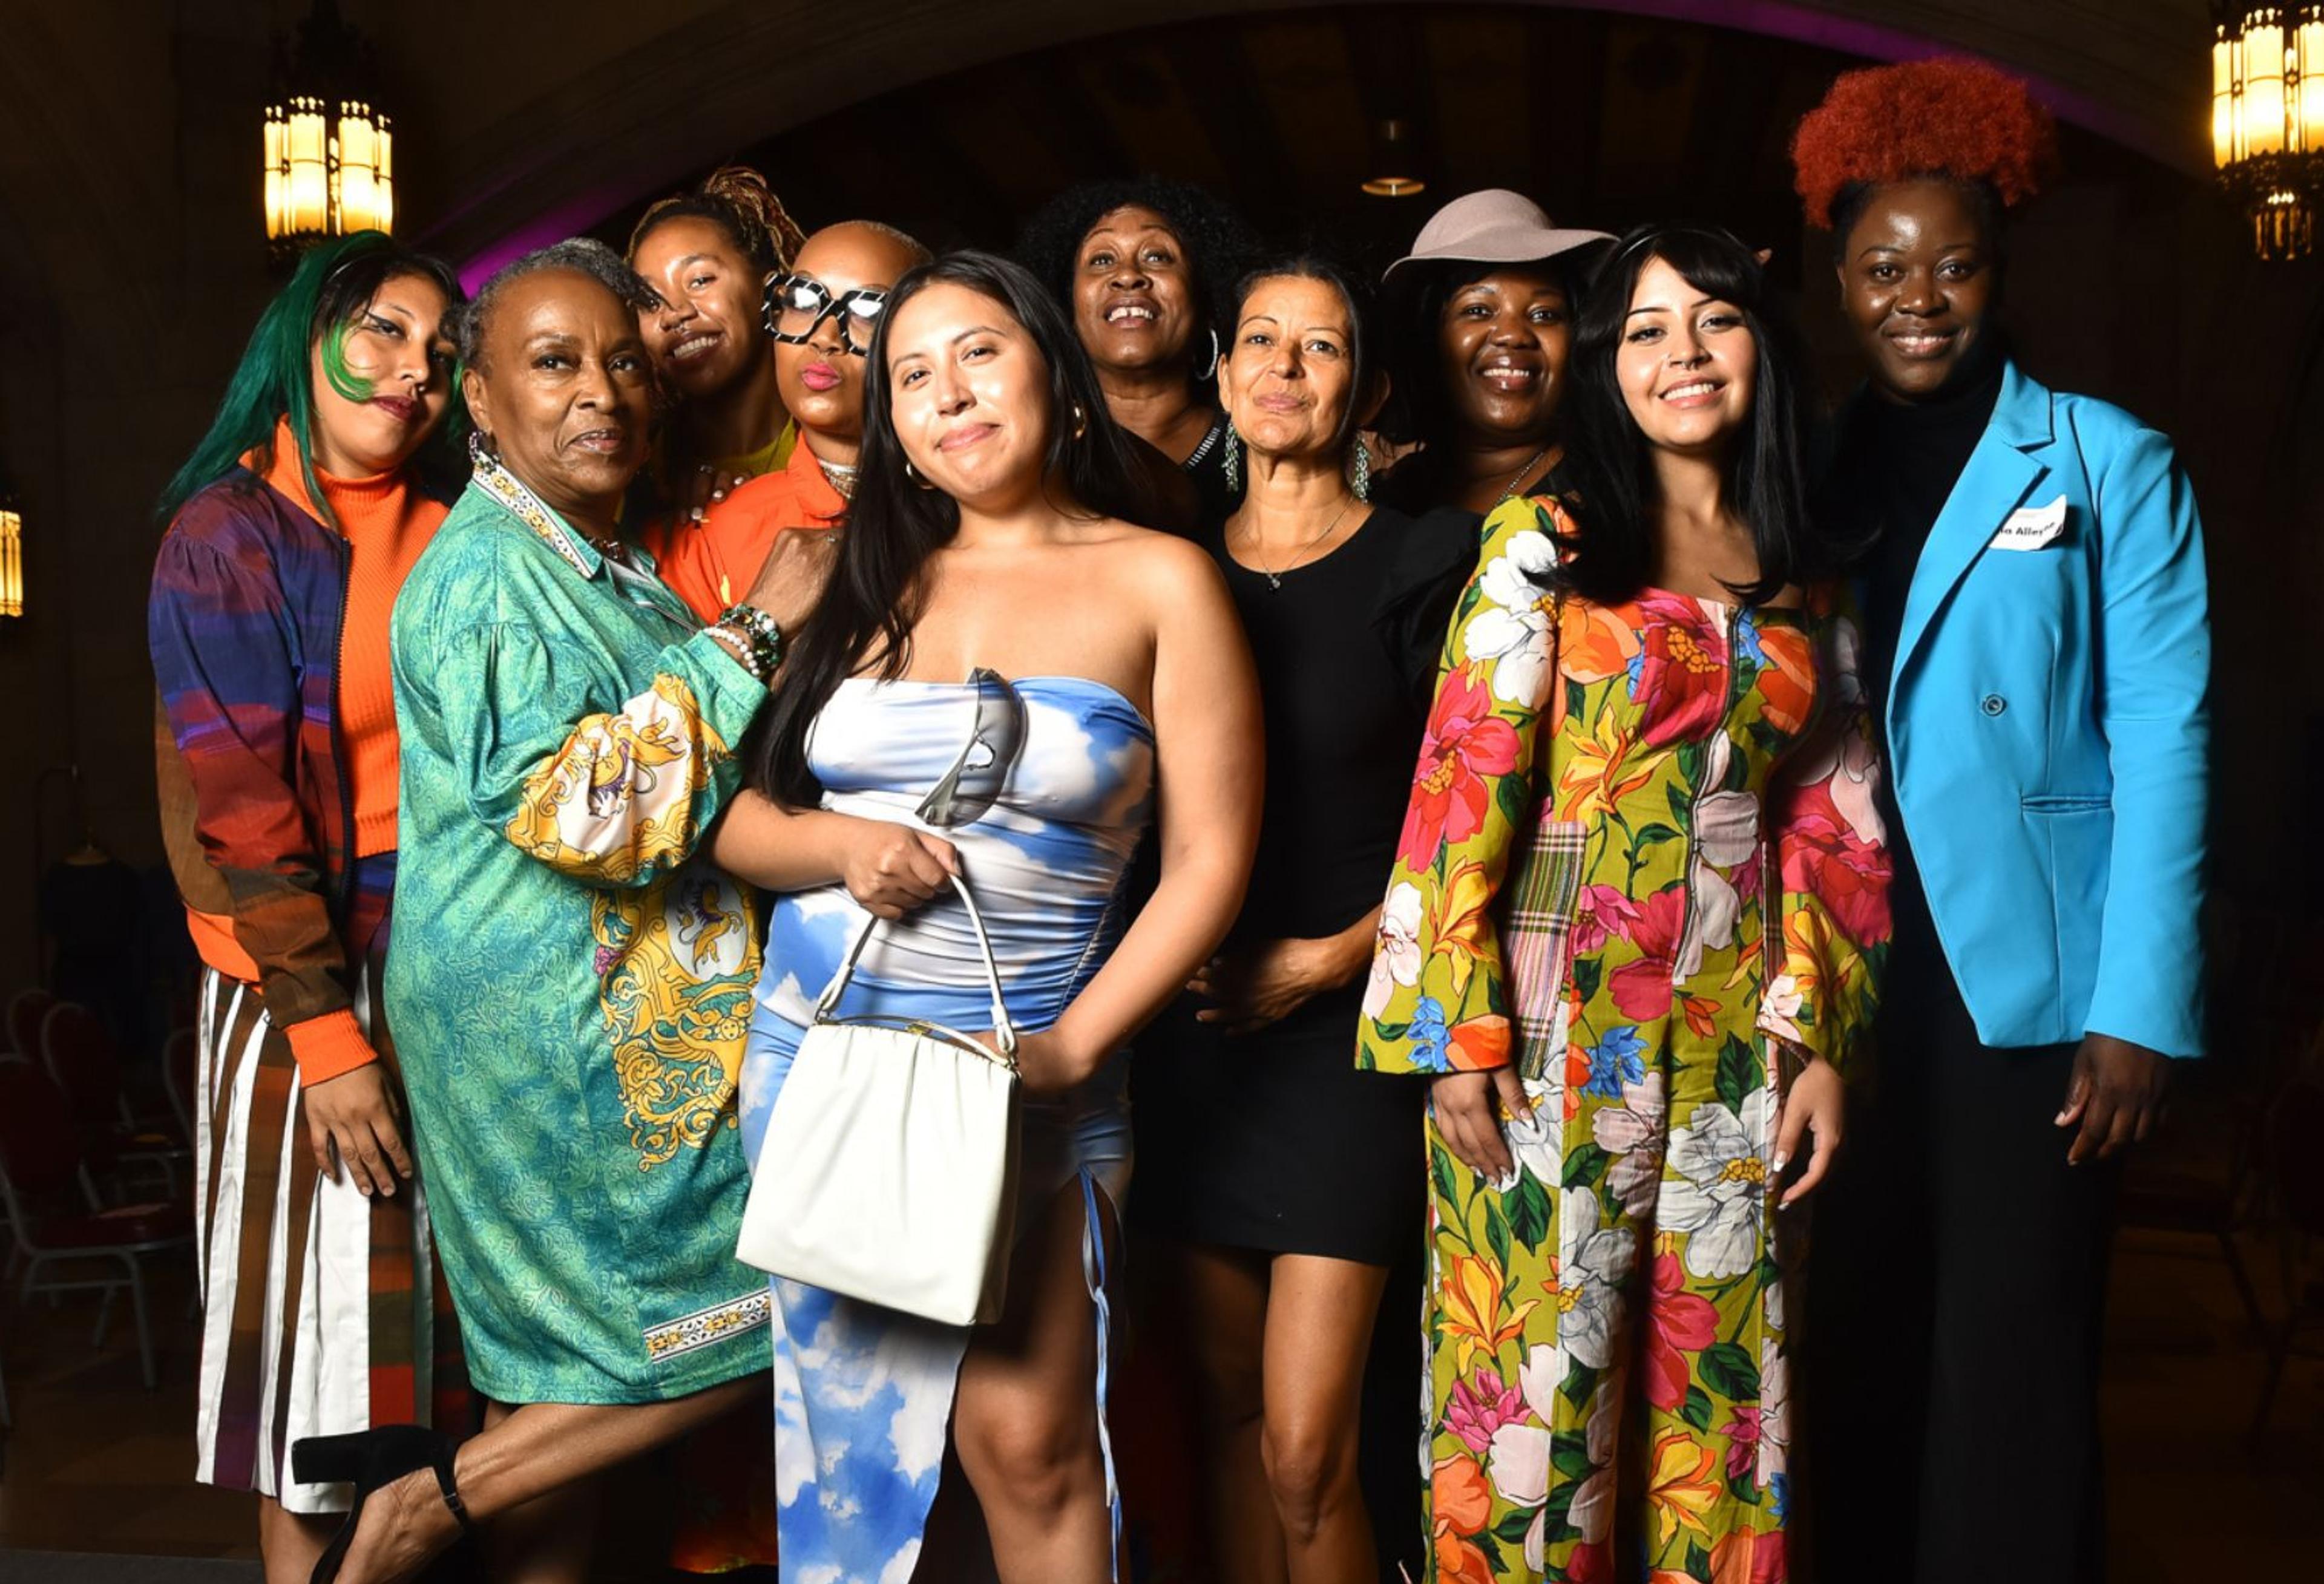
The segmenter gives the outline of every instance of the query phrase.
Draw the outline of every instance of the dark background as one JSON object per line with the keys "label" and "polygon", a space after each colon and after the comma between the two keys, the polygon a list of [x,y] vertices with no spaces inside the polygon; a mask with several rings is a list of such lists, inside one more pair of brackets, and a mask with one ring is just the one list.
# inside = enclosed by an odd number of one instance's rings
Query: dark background
{"label": "dark background", "polygon": [[[1793,125],[1842,69],[1950,48],[2027,74],[2061,115],[2063,171],[2015,226],[2008,317],[2024,363],[2043,382],[2116,401],[2176,438],[2207,520],[2217,649],[2217,821],[2224,1048],[2183,1097],[2174,1154],[2156,1156],[2148,1185],[2172,1205],[2199,1204],[2250,1140],[2249,1082],[2312,1024],[2319,960],[2296,949],[2324,880],[2311,827],[2324,762],[2324,260],[2266,266],[2209,180],[2209,11],[2205,0],[1643,0],[1622,5],[1038,0],[347,0],[342,11],[375,45],[383,105],[395,116],[399,231],[477,272],[522,248],[585,230],[621,245],[642,205],[732,158],[759,166],[807,228],[856,216],[890,220],[935,244],[1006,244],[1030,209],[1075,179],[1150,170],[1213,185],[1269,232],[1324,236],[1376,265],[1398,253],[1439,202],[1484,185],[1526,190],[1563,223],[1617,231],[1647,216],[1716,219],[1774,250],[1833,398],[1850,382],[1822,237],[1803,226],[1784,157]],[[87,831],[133,868],[158,864],[143,612],[158,491],[204,428],[254,318],[273,287],[260,207],[260,112],[307,0],[0,0],[0,461],[26,515],[27,616],[0,626],[0,695],[13,739],[0,773],[0,998],[39,976],[37,874]],[[2188,1261],[2157,1266],[2117,1308],[2107,1418],[2144,1481],[2128,1509],[2135,1578],[2218,1576],[2165,1569],[2169,1534],[2262,1521],[2319,1474],[2311,1390],[2295,1457],[2244,1465],[2232,1450],[2259,1373],[2246,1316],[2225,1287],[2200,1216]],[[1379,122],[1408,123],[1426,192],[1395,200],[1363,196]],[[165,945],[175,925],[164,900],[151,935]]]}

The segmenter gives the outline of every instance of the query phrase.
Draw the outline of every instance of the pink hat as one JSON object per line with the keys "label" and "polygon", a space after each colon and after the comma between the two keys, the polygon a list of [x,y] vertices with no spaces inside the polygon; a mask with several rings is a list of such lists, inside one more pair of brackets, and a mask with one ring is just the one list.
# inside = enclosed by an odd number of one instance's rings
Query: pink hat
{"label": "pink hat", "polygon": [[1391,278],[1406,264],[1434,261],[1516,263],[1543,261],[1591,244],[1614,240],[1609,234],[1590,230],[1557,228],[1539,205],[1514,190],[1493,189],[1470,193],[1448,202],[1421,228],[1411,253],[1389,265],[1383,279]]}

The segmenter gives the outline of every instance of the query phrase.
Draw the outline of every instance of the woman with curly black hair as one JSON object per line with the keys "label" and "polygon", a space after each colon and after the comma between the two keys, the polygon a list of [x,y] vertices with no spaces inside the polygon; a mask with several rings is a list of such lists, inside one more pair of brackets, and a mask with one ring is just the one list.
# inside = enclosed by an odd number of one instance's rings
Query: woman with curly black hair
{"label": "woman with curly black hair", "polygon": [[[2172,1062],[2203,1049],[2201,910],[2207,819],[2209,632],[2201,525],[2167,438],[2105,402],[2045,389],[2016,364],[1999,330],[2003,214],[2034,193],[2052,143],[2050,120],[2021,81],[1972,60],[1928,60],[1843,76],[1799,128],[1793,152],[1810,220],[1832,231],[1840,301],[1868,380],[1841,419],[1820,516],[1862,543],[1868,670],[1894,772],[1895,967],[1879,1031],[1883,1073],[1841,1220],[1824,1228],[1815,1320],[1825,1378],[1893,1382],[1823,1404],[1816,1508],[1830,1576],[2064,1581],[2098,1579],[2103,1567],[2095,1390],[2118,1152],[2147,1135]],[[1918,1537],[1894,1526],[1899,1489],[1918,1510]]]}
{"label": "woman with curly black hair", "polygon": [[1254,243],[1245,224],[1218,199],[1199,188],[1153,178],[1085,183],[1059,195],[1034,216],[1019,238],[1017,255],[1067,309],[1116,422],[1183,469],[1194,484],[1199,520],[1215,523],[1231,511],[1242,490],[1230,463],[1229,428],[1217,404],[1214,380],[1221,350],[1222,314]]}

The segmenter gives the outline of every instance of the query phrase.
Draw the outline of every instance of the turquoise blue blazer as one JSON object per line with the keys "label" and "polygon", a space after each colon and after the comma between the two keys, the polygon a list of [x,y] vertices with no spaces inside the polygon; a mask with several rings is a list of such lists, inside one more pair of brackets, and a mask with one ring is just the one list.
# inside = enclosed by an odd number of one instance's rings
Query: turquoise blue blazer
{"label": "turquoise blue blazer", "polygon": [[1887,724],[1896,797],[1947,959],[1985,1045],[2047,1045],[2103,1032],[2180,1058],[2202,1054],[2204,974],[2199,923],[2206,875],[2210,651],[2201,528],[2190,486],[2165,437],[2102,401],[2048,391],[2011,364],[1988,426],[1932,530],[1911,585],[1889,689]]}

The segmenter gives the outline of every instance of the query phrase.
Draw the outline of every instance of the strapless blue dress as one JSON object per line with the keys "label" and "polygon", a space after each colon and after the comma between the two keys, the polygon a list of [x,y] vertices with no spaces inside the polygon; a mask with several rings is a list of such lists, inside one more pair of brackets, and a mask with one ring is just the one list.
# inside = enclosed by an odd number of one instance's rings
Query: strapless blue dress
{"label": "strapless blue dress", "polygon": [[[1102,963],[1122,928],[1122,873],[1151,815],[1156,750],[1150,723],[1113,688],[1081,678],[1038,677],[1007,682],[984,675],[966,683],[849,678],[815,721],[807,752],[828,810],[929,829],[954,843],[991,940],[1011,1020],[1026,1033],[1048,1027]],[[957,1371],[971,1333],[779,1278],[774,1281],[778,1522],[785,1576],[873,1580],[908,1578],[941,1469]],[[742,1144],[754,1167],[770,1112],[817,999],[868,916],[840,885],[777,896],[741,1082]],[[1131,1166],[1124,1052],[1074,1092],[1023,1103],[1020,1229],[1059,1188],[1081,1182],[1093,1233],[1084,1257],[1099,1316],[1101,1440],[1108,1305],[1094,1226],[1097,1193],[1120,1205]],[[991,1022],[988,985],[965,908],[947,893],[903,921],[879,926],[840,1003],[837,1015],[914,1017],[974,1032]],[[946,803],[941,825],[923,816],[934,795]]]}

